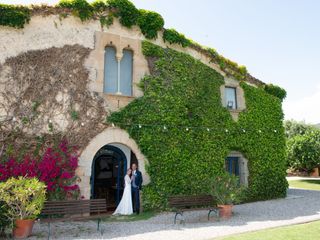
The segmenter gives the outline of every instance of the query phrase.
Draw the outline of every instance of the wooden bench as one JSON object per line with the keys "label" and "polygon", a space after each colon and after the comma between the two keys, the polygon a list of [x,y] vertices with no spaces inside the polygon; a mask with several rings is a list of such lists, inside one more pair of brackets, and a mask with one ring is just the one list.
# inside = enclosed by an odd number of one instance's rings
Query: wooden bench
{"label": "wooden bench", "polygon": [[[169,197],[169,207],[172,208],[175,213],[174,224],[176,224],[176,219],[179,214],[183,219],[183,212],[186,211],[190,211],[194,210],[205,209],[209,211],[208,214],[208,220],[210,220],[210,215],[213,211],[217,216],[219,212],[218,206],[215,203],[215,199],[210,195],[200,195],[196,196],[173,196]],[[183,221],[184,223],[184,218]]]}
{"label": "wooden bench", "polygon": [[[106,203],[106,199],[92,199],[88,200],[80,200],[58,201],[49,201],[45,202],[44,207],[41,213],[41,221],[48,223],[48,239],[50,239],[51,232],[50,223],[60,221],[72,221],[87,220],[92,219],[97,220],[97,231],[100,231],[100,223],[102,217],[106,216],[107,208]],[[103,234],[101,229],[100,233]]]}

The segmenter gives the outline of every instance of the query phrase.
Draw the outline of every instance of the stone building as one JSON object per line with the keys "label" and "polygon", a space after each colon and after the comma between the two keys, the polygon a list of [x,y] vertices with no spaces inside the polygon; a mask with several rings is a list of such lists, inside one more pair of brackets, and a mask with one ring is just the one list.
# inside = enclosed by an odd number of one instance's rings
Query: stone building
{"label": "stone building", "polygon": [[[113,24],[108,27],[102,27],[98,20],[90,20],[83,22],[77,17],[71,16],[62,18],[60,13],[51,12],[47,13],[45,8],[42,12],[34,11],[30,20],[22,29],[18,29],[6,26],[0,26],[0,115],[6,124],[7,131],[19,125],[26,134],[34,134],[45,133],[49,131],[64,132],[79,144],[81,152],[79,166],[77,173],[81,180],[79,184],[81,193],[85,198],[96,197],[107,197],[110,204],[118,202],[121,195],[122,178],[126,168],[133,162],[137,162],[144,178],[144,184],[148,184],[150,180],[145,168],[148,160],[143,154],[134,140],[130,138],[129,133],[111,124],[106,125],[104,120],[109,114],[122,108],[135,99],[143,96],[143,91],[139,88],[138,84],[143,77],[149,74],[148,62],[142,52],[141,45],[145,38],[138,26],[125,27],[115,18]],[[247,108],[243,90],[240,86],[239,81],[225,72],[202,51],[189,47],[163,42],[162,31],[159,31],[156,39],[150,41],[164,48],[168,47],[192,56],[224,76],[225,84],[221,86],[221,104],[228,109],[234,121],[237,121],[239,114]],[[225,163],[227,170],[240,176],[241,183],[248,185],[248,162],[240,152],[232,151]],[[259,86],[264,84],[251,76],[245,81],[252,86]]]}

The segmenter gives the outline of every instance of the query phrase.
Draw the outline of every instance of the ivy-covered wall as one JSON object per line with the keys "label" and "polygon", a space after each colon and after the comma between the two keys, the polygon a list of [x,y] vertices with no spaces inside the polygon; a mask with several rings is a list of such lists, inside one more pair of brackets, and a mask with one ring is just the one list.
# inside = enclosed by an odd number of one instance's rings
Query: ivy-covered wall
{"label": "ivy-covered wall", "polygon": [[148,42],[143,42],[143,51],[148,60],[151,74],[141,80],[141,87],[144,91],[144,96],[135,100],[119,112],[113,113],[107,120],[128,131],[131,136],[137,143],[149,162],[147,169],[151,179],[151,183],[143,189],[143,201],[145,208],[165,208],[167,197],[171,195],[182,194],[197,194],[207,191],[207,182],[210,178],[223,172],[225,159],[230,151],[235,150],[240,151],[248,159],[249,177],[249,186],[247,194],[247,200],[258,200],[282,197],[286,195],[287,182],[285,178],[285,140],[282,122],[283,116],[280,99],[266,92],[263,87],[257,88],[241,83],[245,93],[247,109],[240,114],[238,122],[233,121],[228,110],[221,105],[220,86],[225,83],[223,77],[214,70],[188,55],[169,49],[164,49]]}

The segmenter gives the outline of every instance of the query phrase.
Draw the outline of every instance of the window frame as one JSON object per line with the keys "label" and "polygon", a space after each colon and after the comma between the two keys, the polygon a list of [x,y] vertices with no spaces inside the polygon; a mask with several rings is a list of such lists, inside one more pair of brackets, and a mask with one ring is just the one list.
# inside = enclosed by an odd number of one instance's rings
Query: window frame
{"label": "window frame", "polygon": [[[225,106],[227,109],[232,111],[233,110],[237,110],[238,108],[237,92],[237,87],[229,86],[225,86],[224,91],[224,95]],[[227,98],[227,89],[231,89],[234,90],[234,101],[235,105],[234,108],[229,108],[228,103],[229,102]]]}
{"label": "window frame", "polygon": [[[103,70],[104,74],[103,77],[103,93],[110,95],[116,95],[126,97],[133,97],[134,65],[134,51],[130,48],[123,48],[121,54],[122,55],[118,55],[118,49],[113,45],[106,45],[104,49],[104,57]],[[124,90],[123,86],[121,84],[122,74],[124,70],[121,68],[124,58],[124,52],[126,51],[130,51],[131,53],[131,58],[130,73],[128,73],[130,77],[130,87],[129,91],[124,91],[127,93],[123,94],[122,90]],[[108,48],[112,48],[115,52],[114,56],[116,61],[116,81],[115,84],[112,78],[108,79],[107,71],[106,70],[108,69],[107,64],[107,50]],[[108,88],[112,90],[107,91]],[[110,84],[110,87],[107,85]]]}

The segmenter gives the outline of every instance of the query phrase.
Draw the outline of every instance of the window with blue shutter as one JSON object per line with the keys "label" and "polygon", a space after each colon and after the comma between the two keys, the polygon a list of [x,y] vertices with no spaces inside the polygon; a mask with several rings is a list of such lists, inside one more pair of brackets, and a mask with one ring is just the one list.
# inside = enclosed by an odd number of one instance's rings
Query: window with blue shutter
{"label": "window with blue shutter", "polygon": [[113,93],[111,94],[117,93],[118,87],[118,63],[116,57],[116,50],[114,47],[108,46],[105,49],[105,54],[104,73],[104,92],[107,93]]}
{"label": "window with blue shutter", "polygon": [[239,158],[237,157],[227,157],[226,161],[225,162],[226,171],[237,176],[239,176]]}
{"label": "window with blue shutter", "polygon": [[121,95],[130,96],[132,95],[132,83],[133,63],[133,52],[130,50],[124,49],[123,52],[123,56],[120,63],[120,92],[123,94]]}

